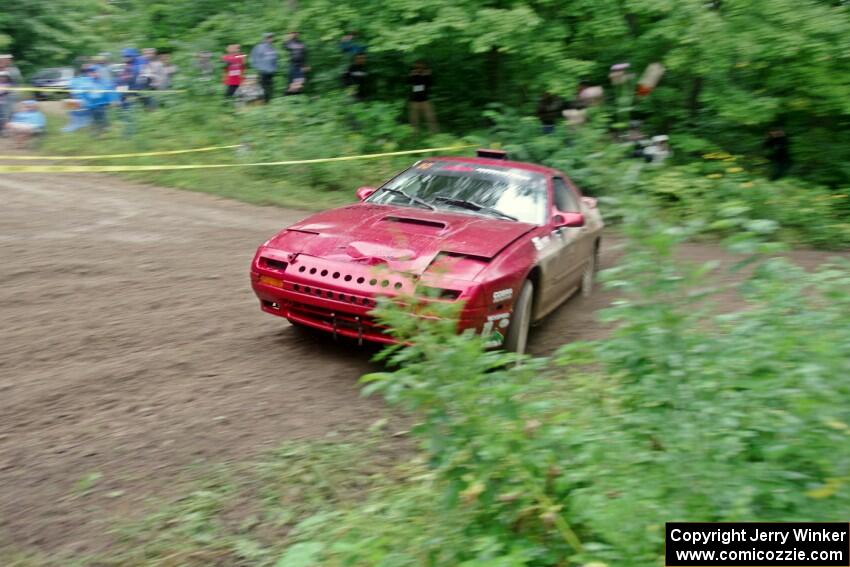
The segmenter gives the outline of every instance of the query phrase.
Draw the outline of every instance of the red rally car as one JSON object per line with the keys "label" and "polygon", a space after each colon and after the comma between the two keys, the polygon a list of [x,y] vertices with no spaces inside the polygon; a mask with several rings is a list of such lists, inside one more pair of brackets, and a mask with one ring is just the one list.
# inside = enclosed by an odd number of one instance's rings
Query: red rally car
{"label": "red rally car", "polygon": [[597,263],[603,222],[594,199],[583,196],[567,176],[557,170],[529,163],[508,161],[503,151],[478,150],[478,157],[439,157],[423,159],[378,188],[363,187],[357,190],[358,203],[315,214],[285,229],[259,247],[251,265],[251,282],[263,311],[286,318],[293,323],[360,340],[391,344],[394,340],[370,315],[378,297],[412,293],[415,289],[430,288],[438,301],[464,301],[458,330],[473,329],[489,338],[488,345],[524,353],[530,325],[554,310],[574,292],[591,293]]}

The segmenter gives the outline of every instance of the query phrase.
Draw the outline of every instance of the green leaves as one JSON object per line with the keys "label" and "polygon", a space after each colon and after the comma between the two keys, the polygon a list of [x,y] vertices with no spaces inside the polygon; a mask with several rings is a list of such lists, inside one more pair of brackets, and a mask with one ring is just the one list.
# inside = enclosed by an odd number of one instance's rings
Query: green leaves
{"label": "green leaves", "polygon": [[276,564],[277,567],[316,567],[322,564],[319,561],[321,551],[324,549],[325,545],[320,542],[302,542],[289,547]]}
{"label": "green leaves", "polygon": [[[843,377],[850,373],[850,265],[845,263],[809,273],[782,260],[758,260],[777,224],[749,219],[750,206],[732,202],[718,213],[749,236],[733,244],[757,255],[744,260],[756,264],[751,276],[735,292],[710,283],[724,277],[717,262],[694,263],[678,260],[677,244],[694,234],[695,229],[666,227],[650,209],[627,206],[628,245],[622,262],[603,276],[621,295],[602,316],[617,326],[608,340],[564,346],[552,360],[527,360],[515,367],[506,354],[485,352],[478,337],[461,337],[430,319],[412,318],[398,305],[384,304],[379,313],[385,322],[405,322],[403,338],[413,345],[392,354],[397,370],[364,376],[364,382],[394,403],[415,411],[420,422],[412,431],[422,442],[432,474],[423,487],[435,500],[427,505],[406,499],[405,519],[436,512],[445,522],[457,522],[451,531],[439,524],[401,537],[417,543],[401,547],[391,541],[358,548],[358,558],[369,548],[404,565],[417,563],[438,540],[445,564],[496,564],[536,566],[594,562],[654,566],[663,548],[663,523],[671,518],[705,521],[818,518],[838,514],[849,505],[850,457],[839,450],[847,444],[850,394]],[[733,293],[746,307],[733,313],[709,303]],[[343,563],[353,557],[338,549],[329,555]]]}
{"label": "green leaves", "polygon": [[97,19],[109,12],[109,8],[98,0],[33,0],[28,2],[7,2],[0,14],[0,46],[5,51],[9,51],[18,58],[17,64],[26,69],[35,66],[68,65],[73,57],[87,49],[93,55],[103,44],[102,38],[98,35],[96,27]]}

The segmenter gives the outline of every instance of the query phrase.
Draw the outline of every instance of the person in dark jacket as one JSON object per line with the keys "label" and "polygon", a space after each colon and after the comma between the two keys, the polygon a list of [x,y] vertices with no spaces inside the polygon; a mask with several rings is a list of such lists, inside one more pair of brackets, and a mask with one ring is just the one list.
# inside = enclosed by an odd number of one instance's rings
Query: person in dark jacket
{"label": "person in dark jacket", "polygon": [[558,121],[564,108],[564,104],[562,99],[551,93],[548,92],[543,94],[537,106],[536,114],[542,125],[542,132],[545,134],[551,134],[554,130],[556,122]]}
{"label": "person in dark jacket", "polygon": [[287,92],[291,91],[293,84],[299,84],[298,92],[306,79],[305,73],[310,69],[307,65],[307,50],[306,46],[300,39],[300,35],[298,31],[293,31],[288,34],[287,41],[283,44],[289,55],[289,66],[288,85]]}
{"label": "person in dark jacket", "polygon": [[355,56],[343,75],[343,84],[347,87],[353,87],[353,95],[356,100],[361,101],[365,100],[370,94],[370,76],[366,64],[366,56],[362,53]]}
{"label": "person in dark jacket", "polygon": [[775,180],[785,176],[790,168],[792,163],[788,138],[785,132],[780,129],[770,130],[764,144],[768,154],[768,158],[772,165],[772,169],[770,179]]}
{"label": "person in dark jacket", "polygon": [[408,85],[410,86],[409,109],[409,116],[410,124],[418,131],[421,118],[424,116],[428,126],[429,131],[433,133],[437,132],[438,126],[434,110],[430,100],[430,93],[433,83],[431,70],[423,60],[418,60],[414,65],[408,76]]}

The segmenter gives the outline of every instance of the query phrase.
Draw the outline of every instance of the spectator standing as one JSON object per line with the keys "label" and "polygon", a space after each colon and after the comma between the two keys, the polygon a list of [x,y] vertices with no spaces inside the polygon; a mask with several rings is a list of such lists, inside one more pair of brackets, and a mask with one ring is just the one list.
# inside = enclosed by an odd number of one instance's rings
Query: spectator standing
{"label": "spectator standing", "polygon": [[13,86],[12,81],[8,74],[4,72],[0,72],[0,134],[4,132],[4,126],[11,116],[14,102],[13,91],[7,89]]}
{"label": "spectator standing", "polygon": [[287,40],[284,44],[284,47],[287,51],[289,55],[289,67],[287,92],[295,91],[300,92],[306,79],[305,73],[310,69],[307,66],[307,50],[306,46],[300,39],[300,35],[298,31],[293,31],[288,34]]}
{"label": "spectator standing", "polygon": [[87,65],[83,64],[76,72],[75,76],[71,79],[69,87],[70,91],[70,98],[65,101],[65,105],[69,110],[68,115],[69,121],[62,130],[64,132],[73,132],[79,129],[90,125],[92,118],[91,113],[85,104],[83,97],[84,92],[93,88],[91,81],[87,75]]}
{"label": "spectator standing", "polygon": [[201,51],[195,54],[195,66],[200,76],[200,80],[207,82],[212,81],[214,73],[212,61],[212,53],[208,51]]}
{"label": "spectator standing", "polygon": [[107,110],[111,103],[117,99],[112,92],[107,92],[111,89],[111,85],[104,85],[100,80],[98,76],[97,68],[93,66],[88,66],[85,70],[85,77],[89,80],[82,84],[81,98],[83,106],[90,114],[93,126],[97,135],[108,127]]}
{"label": "spectator standing", "polygon": [[97,71],[99,79],[103,84],[112,85],[114,84],[114,80],[112,72],[110,68],[108,57],[106,53],[102,53],[93,58],[93,65]]}
{"label": "spectator standing", "polygon": [[273,85],[274,77],[278,69],[278,54],[273,45],[274,37],[273,33],[264,33],[262,42],[256,45],[252,50],[250,56],[250,60],[251,66],[258,72],[260,79],[260,83],[264,92],[264,100],[267,104],[271,99],[273,94]]}
{"label": "spectator standing", "polygon": [[613,89],[615,102],[615,115],[618,122],[627,123],[631,115],[635,90],[632,85],[635,77],[634,73],[630,72],[630,63],[625,62],[612,65],[608,76]]}
{"label": "spectator standing", "polygon": [[356,100],[361,101],[365,100],[370,94],[370,76],[366,64],[366,57],[364,53],[360,53],[355,56],[343,75],[343,84],[347,87],[353,87],[353,95]]}
{"label": "spectator standing", "polygon": [[590,85],[585,81],[580,81],[576,93],[576,102],[580,108],[587,108],[600,105],[604,100],[604,91],[603,87]]}
{"label": "spectator standing", "polygon": [[365,54],[366,48],[363,44],[358,41],[358,33],[353,31],[343,36],[339,44],[339,47],[341,51],[352,59],[359,55]]}
{"label": "spectator standing", "polygon": [[782,129],[775,129],[770,131],[764,143],[764,147],[767,151],[769,161],[771,162],[772,168],[770,179],[775,180],[779,179],[785,176],[790,168],[792,163],[790,152],[790,146],[788,137]]}
{"label": "spectator standing", "polygon": [[15,139],[18,148],[26,146],[33,135],[39,134],[45,132],[46,122],[44,114],[39,111],[36,101],[32,100],[27,100],[22,103],[22,110],[13,114],[10,121],[6,124],[4,129]]}
{"label": "spectator standing", "polygon": [[[143,56],[144,62],[140,70],[138,80],[141,90],[159,90],[163,89],[163,85],[167,83],[167,78],[164,65],[160,60],[156,49],[152,48],[143,49]],[[146,110],[154,110],[158,105],[158,99],[155,97],[143,97]]]}
{"label": "spectator standing", "polygon": [[132,102],[139,95],[120,91],[133,91],[138,90],[138,78],[141,68],[141,63],[138,51],[133,48],[125,48],[122,52],[123,65],[115,77],[116,89],[119,93],[117,99],[119,110],[119,116],[124,125],[124,134],[129,137],[134,133],[135,129],[134,110]]}
{"label": "spectator standing", "polygon": [[172,61],[169,53],[164,53],[160,55],[160,60],[163,66],[163,70],[164,82],[162,86],[162,90],[167,90],[172,88],[175,75],[178,73],[179,69]]}
{"label": "spectator standing", "polygon": [[546,92],[540,99],[537,107],[536,114],[541,123],[543,134],[550,134],[554,131],[555,125],[560,116],[564,106],[563,100],[552,93]]}
{"label": "spectator standing", "polygon": [[[20,87],[23,83],[23,79],[21,73],[14,64],[13,56],[9,54],[4,54],[0,56],[0,73],[5,74],[8,79],[7,86],[12,87]],[[11,113],[17,100],[16,92],[8,89],[5,96],[5,102],[0,102],[0,105],[5,105],[5,108],[0,107],[0,125],[4,117],[7,121]]]}
{"label": "spectator standing", "polygon": [[23,78],[18,68],[14,64],[13,56],[9,54],[2,54],[0,57],[0,72],[6,73],[9,77],[13,85],[18,86],[23,83]]}
{"label": "spectator standing", "polygon": [[418,60],[414,65],[408,76],[408,83],[410,87],[409,114],[410,124],[418,131],[421,118],[424,115],[428,128],[431,133],[437,132],[438,126],[434,110],[430,100],[430,93],[433,83],[431,70],[423,60]]}
{"label": "spectator standing", "polygon": [[142,59],[138,51],[134,48],[124,48],[122,52],[123,67],[116,80],[117,84],[127,87],[122,90],[140,90],[139,77],[143,63]]}
{"label": "spectator standing", "polygon": [[225,65],[225,72],[223,81],[225,86],[225,97],[231,97],[236,93],[243,81],[246,67],[245,59],[245,55],[241,53],[241,46],[237,44],[231,44],[226,47],[227,53],[221,58]]}

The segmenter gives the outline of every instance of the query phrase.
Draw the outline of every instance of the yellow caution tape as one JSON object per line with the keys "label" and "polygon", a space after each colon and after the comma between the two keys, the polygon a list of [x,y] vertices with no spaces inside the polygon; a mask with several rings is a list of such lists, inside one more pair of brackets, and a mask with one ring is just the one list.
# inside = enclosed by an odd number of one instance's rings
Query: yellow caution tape
{"label": "yellow caution tape", "polygon": [[252,167],[309,164],[357,160],[364,159],[375,159],[385,157],[462,149],[472,147],[472,145],[457,145],[450,146],[362,155],[286,161],[246,163],[212,164],[184,164],[148,165],[7,165],[0,165],[0,173],[76,173],[153,171],[176,170],[207,169],[237,167]]}
{"label": "yellow caution tape", "polygon": [[69,89],[49,87],[36,87],[2,87],[2,90],[16,92],[45,92],[68,93],[80,93],[84,92],[103,93],[118,93],[122,94],[131,93],[158,94],[171,94],[188,92],[184,89],[174,90],[130,90],[108,89],[87,89],[83,88],[77,89]]}
{"label": "yellow caution tape", "polygon": [[25,160],[29,161],[42,160],[87,160],[106,159],[168,155],[214,151],[241,147],[240,143],[234,145],[216,146],[190,149],[133,153],[94,155],[70,156],[36,156],[4,155],[0,155],[0,160]]}

